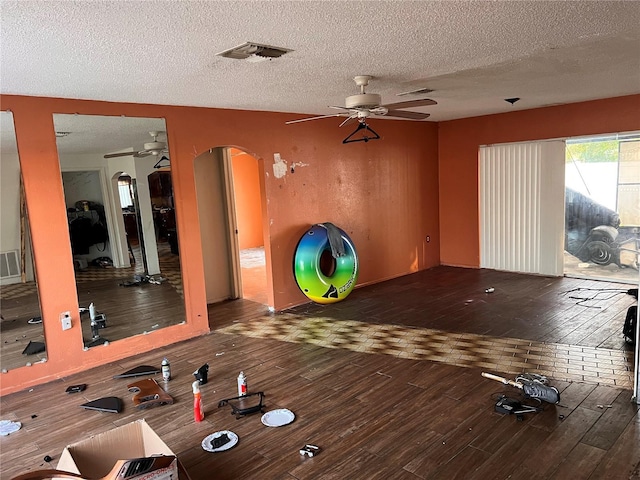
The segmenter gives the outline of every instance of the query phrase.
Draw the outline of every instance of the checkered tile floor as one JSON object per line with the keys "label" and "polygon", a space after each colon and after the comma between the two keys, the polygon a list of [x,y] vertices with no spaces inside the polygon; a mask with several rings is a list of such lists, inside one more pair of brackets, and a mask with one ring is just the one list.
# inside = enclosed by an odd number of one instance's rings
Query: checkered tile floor
{"label": "checkered tile floor", "polygon": [[513,338],[501,338],[465,333],[451,333],[439,330],[339,320],[331,318],[315,317],[311,318],[285,313],[272,316],[268,315],[217,329],[221,333],[236,334],[258,338],[267,338],[296,343],[307,343],[329,348],[339,348],[360,352],[388,355],[412,359],[427,360],[465,367],[477,367],[493,372],[500,372],[509,374],[536,373],[560,380],[596,383],[630,389],[633,387],[633,352],[585,347],[562,344],[534,342]]}
{"label": "checkered tile floor", "polygon": [[37,293],[37,287],[35,282],[28,282],[24,283],[19,283],[7,285],[0,286],[0,299],[4,300],[13,299],[32,294]]}

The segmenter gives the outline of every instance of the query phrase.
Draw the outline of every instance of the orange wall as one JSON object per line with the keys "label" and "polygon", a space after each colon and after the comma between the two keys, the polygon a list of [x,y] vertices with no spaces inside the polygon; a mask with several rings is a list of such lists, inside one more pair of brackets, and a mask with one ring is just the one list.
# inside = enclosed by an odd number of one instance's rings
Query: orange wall
{"label": "orange wall", "polygon": [[[388,120],[371,121],[383,140],[343,145],[342,140],[355,126],[338,128],[339,120],[331,119],[286,126],[284,121],[300,117],[292,114],[104,102],[2,95],[0,99],[1,107],[13,112],[32,234],[48,361],[0,374],[2,395],[112,361],[209,332],[193,164],[195,156],[219,146],[234,146],[249,152],[259,160],[262,202],[266,207],[262,220],[273,304],[276,310],[307,302],[295,283],[292,271],[292,259],[297,241],[310,224],[329,221],[344,229],[354,240],[361,262],[359,285],[378,282],[439,264],[438,175],[437,124]],[[53,113],[165,117],[171,160],[187,322],[84,352],[78,314],[72,316],[73,328],[62,332],[58,319],[61,311],[79,312],[53,121]],[[288,164],[296,163],[295,172],[278,179],[273,173],[274,153],[279,153]],[[425,235],[430,235],[431,243],[425,243]]]}
{"label": "orange wall", "polygon": [[244,249],[263,246],[262,215],[260,189],[260,173],[257,159],[236,149],[231,149],[234,188],[239,248]]}
{"label": "orange wall", "polygon": [[440,256],[442,264],[477,268],[480,264],[479,239],[478,166],[478,147],[485,145],[546,139],[640,130],[640,95],[621,97],[503,114],[440,122],[438,139],[439,159]]}

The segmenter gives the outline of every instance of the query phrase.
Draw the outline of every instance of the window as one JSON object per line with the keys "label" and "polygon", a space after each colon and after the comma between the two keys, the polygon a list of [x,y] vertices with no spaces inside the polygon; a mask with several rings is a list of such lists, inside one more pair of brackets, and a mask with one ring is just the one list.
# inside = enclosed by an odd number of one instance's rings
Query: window
{"label": "window", "polygon": [[637,283],[638,255],[640,248],[640,133],[632,133],[570,139],[566,140],[565,174],[565,274]]}
{"label": "window", "polygon": [[120,198],[121,208],[125,209],[133,206],[133,200],[131,190],[131,177],[127,176],[121,176],[118,180],[118,186],[119,194]]}

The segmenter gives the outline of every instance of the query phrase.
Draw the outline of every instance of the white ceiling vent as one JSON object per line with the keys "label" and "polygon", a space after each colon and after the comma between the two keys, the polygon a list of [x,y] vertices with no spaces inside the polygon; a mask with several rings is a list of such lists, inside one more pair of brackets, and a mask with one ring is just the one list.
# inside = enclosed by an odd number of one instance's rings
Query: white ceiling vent
{"label": "white ceiling vent", "polygon": [[434,92],[434,90],[433,89],[425,88],[421,88],[417,89],[400,93],[397,94],[397,96],[412,95],[428,94],[429,93]]}
{"label": "white ceiling vent", "polygon": [[277,47],[248,42],[217,54],[216,55],[228,58],[244,60],[252,62],[257,62],[277,58],[293,50]]}

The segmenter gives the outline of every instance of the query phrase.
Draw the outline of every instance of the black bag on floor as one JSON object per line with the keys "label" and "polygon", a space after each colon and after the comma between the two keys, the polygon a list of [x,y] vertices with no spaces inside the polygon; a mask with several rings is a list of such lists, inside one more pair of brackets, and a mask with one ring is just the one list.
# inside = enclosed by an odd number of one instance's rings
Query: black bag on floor
{"label": "black bag on floor", "polygon": [[637,325],[638,305],[634,305],[628,308],[623,329],[623,334],[626,342],[631,344],[635,344],[636,333]]}

